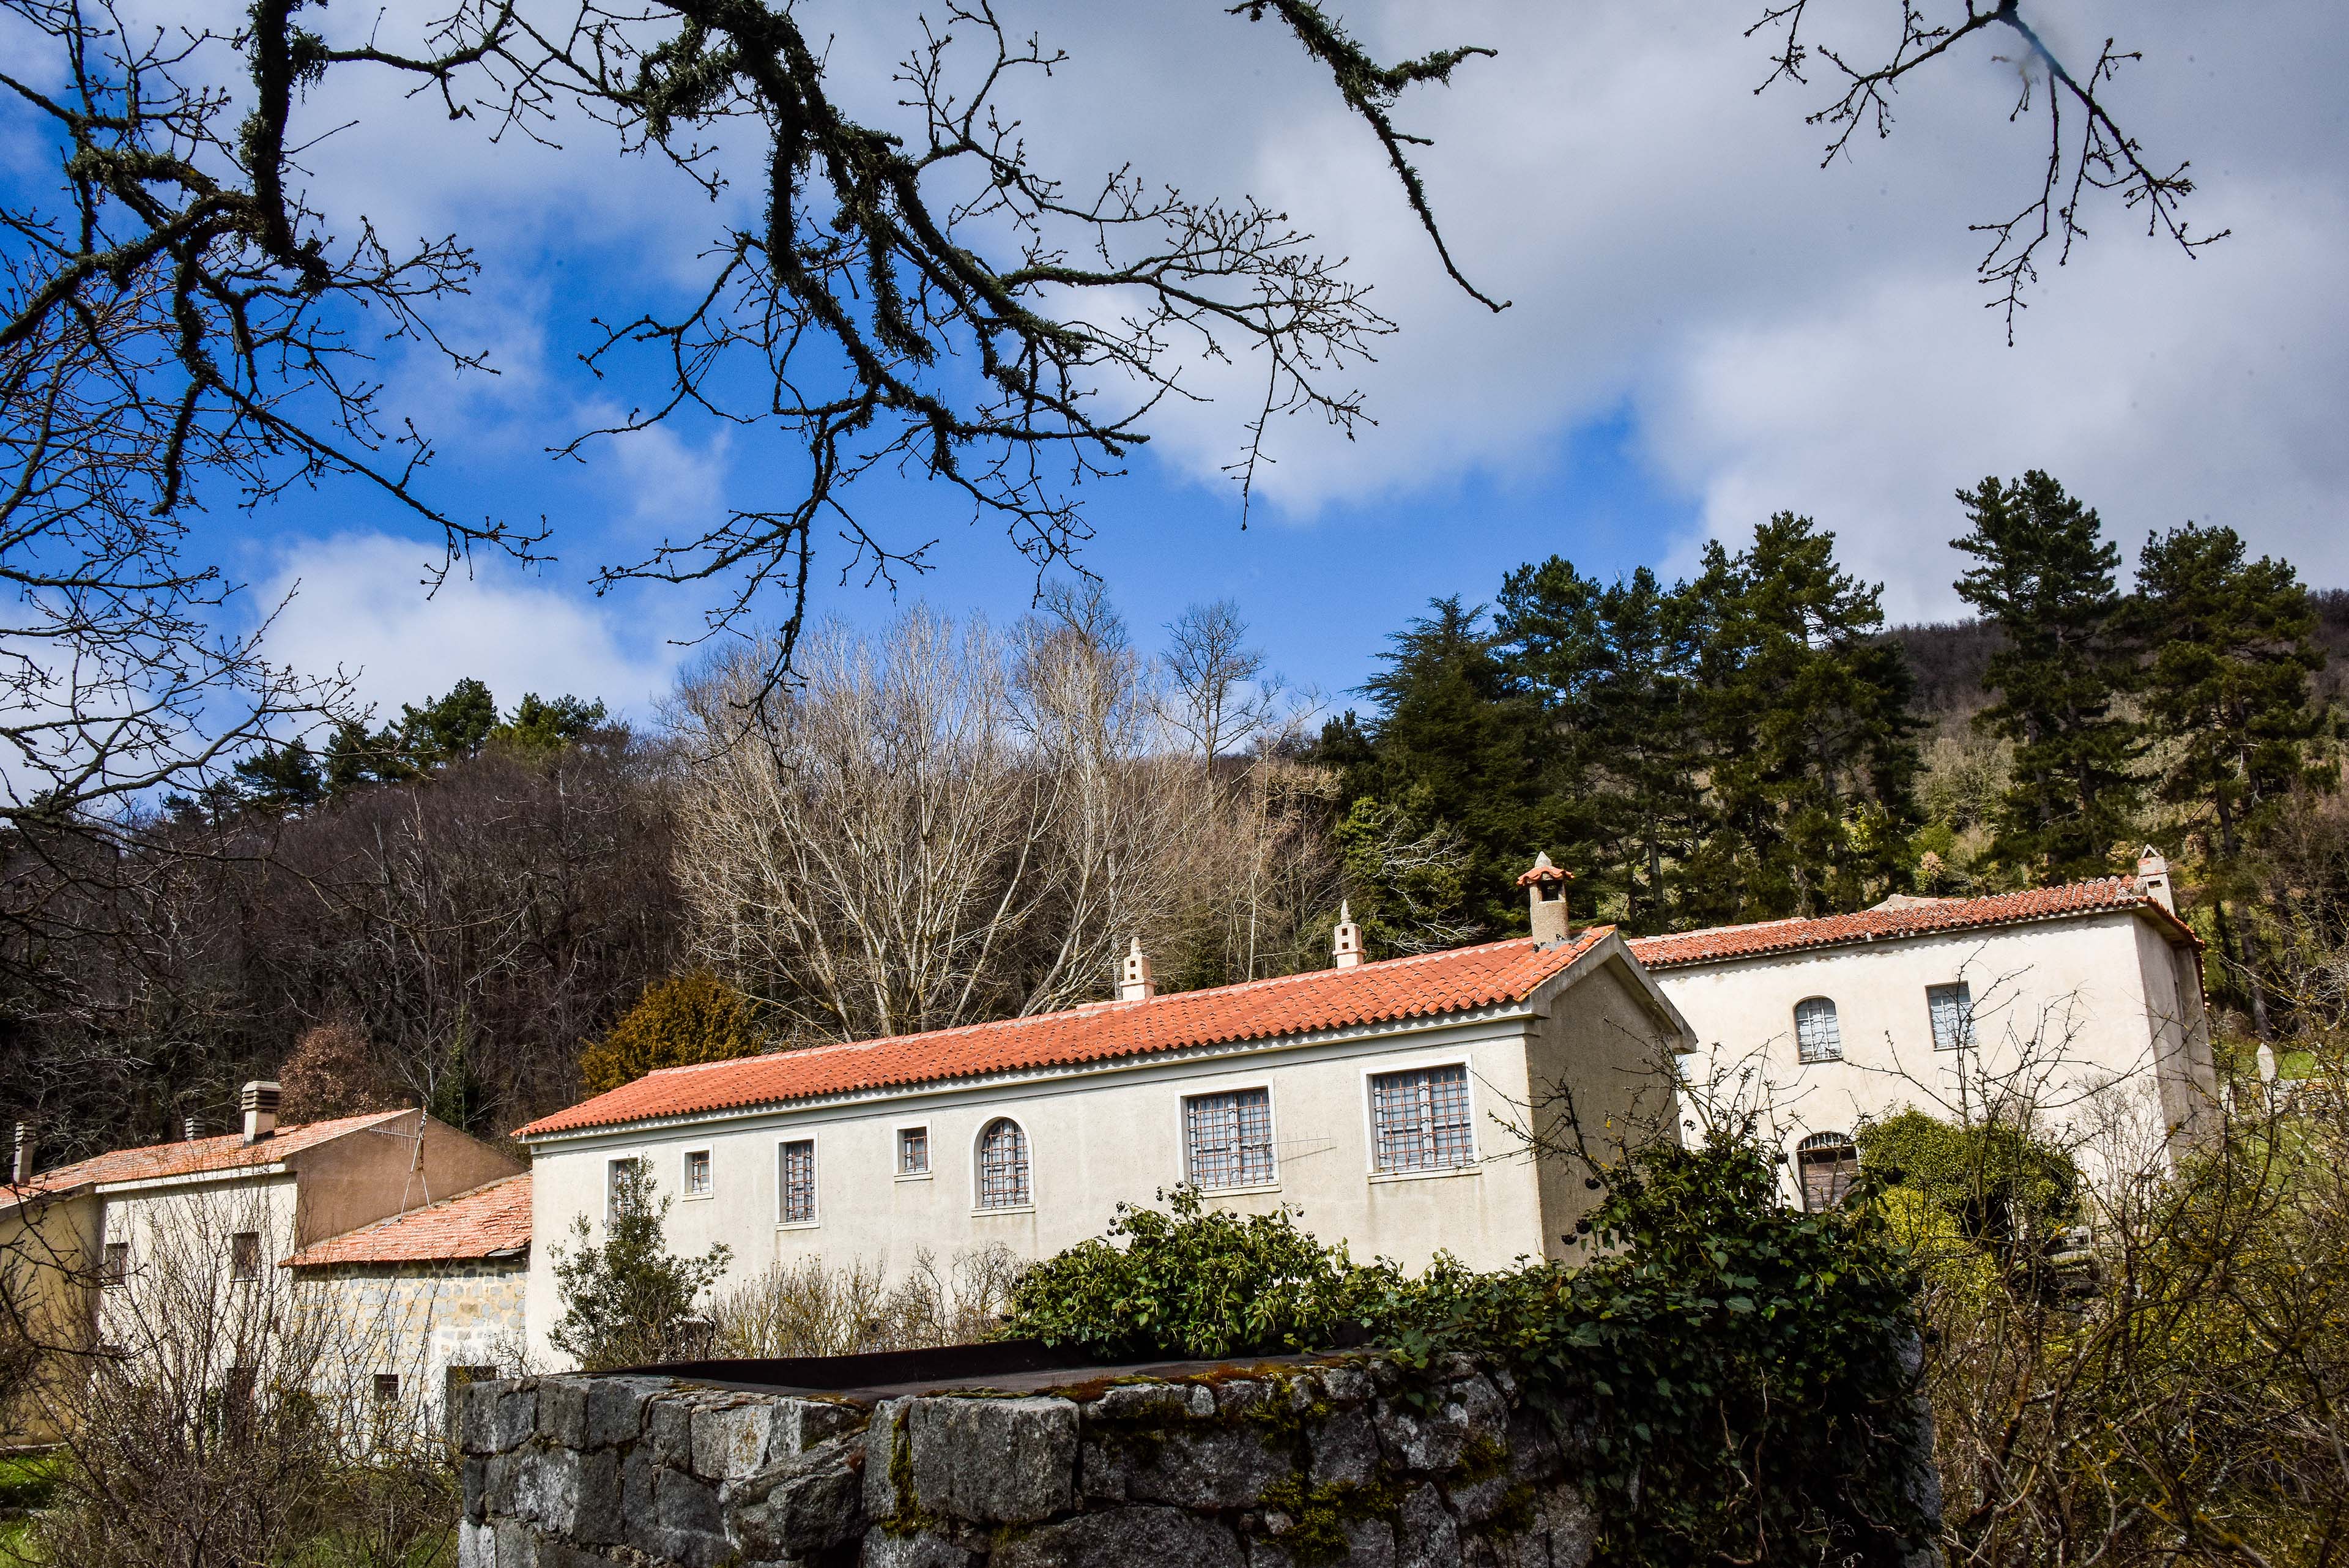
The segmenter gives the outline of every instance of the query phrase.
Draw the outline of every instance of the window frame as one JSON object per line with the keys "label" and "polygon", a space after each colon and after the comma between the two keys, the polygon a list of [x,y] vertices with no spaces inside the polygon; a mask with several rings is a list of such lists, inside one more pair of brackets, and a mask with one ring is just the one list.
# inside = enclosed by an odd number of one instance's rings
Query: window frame
{"label": "window frame", "polygon": [[[933,1179],[936,1172],[936,1141],[931,1123],[926,1121],[894,1124],[892,1127],[891,1146],[894,1180],[904,1182],[926,1181]],[[907,1170],[904,1165],[905,1145],[908,1134],[918,1135],[923,1140],[923,1164],[917,1170]]]}
{"label": "window frame", "polygon": [[[1794,1159],[1795,1179],[1804,1213],[1825,1213],[1842,1207],[1857,1181],[1859,1171],[1859,1152],[1856,1138],[1843,1132],[1826,1131],[1806,1135],[1796,1145]],[[1809,1165],[1843,1164],[1847,1157],[1849,1164],[1848,1177],[1830,1176],[1828,1179],[1831,1189],[1839,1183],[1841,1190],[1834,1191],[1831,1201],[1826,1207],[1814,1207],[1806,1169]],[[1806,1160],[1805,1157],[1832,1149],[1836,1155],[1832,1160]]]}
{"label": "window frame", "polygon": [[[776,1144],[775,1172],[777,1179],[775,1221],[777,1230],[810,1230],[819,1228],[822,1221],[821,1191],[822,1161],[818,1137],[812,1130],[796,1136],[779,1137]],[[785,1163],[790,1148],[802,1145],[806,1146],[808,1167],[807,1182],[808,1213],[804,1219],[789,1219],[789,1188]]]}
{"label": "window frame", "polygon": [[[1927,985],[1925,989],[1929,1030],[1934,1052],[1960,1052],[1977,1048],[1978,1042],[1974,1023],[1973,1006],[1969,981],[1962,977],[1951,981]],[[1936,994],[1956,992],[1959,1001],[1957,1038],[1944,1045],[1935,1012]]]}
{"label": "window frame", "polygon": [[[1845,1060],[1840,1027],[1840,1008],[1833,998],[1823,994],[1816,994],[1797,1000],[1791,1011],[1798,1065],[1826,1064]],[[1823,1004],[1826,1010],[1826,1019],[1833,1034],[1832,1050],[1829,1054],[1815,1054],[1803,1037],[1803,1012],[1814,1003]]]}
{"label": "window frame", "polygon": [[[994,1216],[1036,1212],[1038,1206],[1038,1184],[1036,1175],[1037,1141],[1022,1117],[1005,1110],[987,1115],[972,1136],[969,1162],[971,1211],[974,1216]],[[990,1205],[984,1203],[983,1146],[987,1133],[999,1122],[1008,1123],[1020,1134],[1027,1181],[1026,1201],[1019,1203]]]}
{"label": "window frame", "polygon": [[[679,1199],[686,1201],[707,1200],[714,1198],[715,1190],[714,1150],[709,1147],[682,1150],[679,1169]],[[693,1185],[694,1162],[698,1157],[702,1161],[703,1184],[698,1191]]]}
{"label": "window frame", "polygon": [[373,1374],[372,1406],[379,1411],[386,1407],[396,1407],[401,1398],[401,1375],[397,1372],[378,1372]]}
{"label": "window frame", "polygon": [[102,1289],[126,1289],[129,1281],[130,1242],[125,1240],[104,1241],[101,1248],[100,1278]]}
{"label": "window frame", "polygon": [[607,1158],[605,1161],[605,1178],[604,1185],[604,1222],[607,1233],[616,1212],[616,1201],[617,1193],[615,1174],[620,1166],[635,1163],[641,1170],[648,1170],[647,1157],[640,1151],[632,1155]]}
{"label": "window frame", "polygon": [[[1270,1081],[1257,1080],[1182,1093],[1178,1097],[1178,1137],[1182,1182],[1197,1187],[1202,1193],[1226,1195],[1278,1190],[1281,1185],[1278,1112]],[[1198,1182],[1195,1167],[1189,1110],[1195,1101],[1259,1093],[1264,1096],[1267,1154],[1271,1174],[1263,1179],[1210,1187]]]}
{"label": "window frame", "polygon": [[[1481,1174],[1483,1158],[1477,1129],[1481,1116],[1477,1075],[1467,1054],[1453,1054],[1420,1060],[1363,1064],[1361,1068],[1361,1103],[1365,1144],[1366,1175],[1372,1183],[1434,1179]],[[1437,1071],[1454,1067],[1462,1072],[1465,1101],[1468,1149],[1466,1160],[1447,1166],[1386,1168],[1380,1166],[1376,1094],[1377,1079]]]}
{"label": "window frame", "polygon": [[[229,1279],[233,1282],[258,1282],[262,1276],[262,1233],[257,1231],[243,1231],[230,1233]],[[249,1249],[251,1259],[249,1271],[244,1265],[243,1255]]]}

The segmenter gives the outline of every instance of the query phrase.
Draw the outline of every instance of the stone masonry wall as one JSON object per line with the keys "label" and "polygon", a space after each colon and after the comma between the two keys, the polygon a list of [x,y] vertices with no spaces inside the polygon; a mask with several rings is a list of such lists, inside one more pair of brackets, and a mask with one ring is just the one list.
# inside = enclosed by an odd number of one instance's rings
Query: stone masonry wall
{"label": "stone masonry wall", "polygon": [[1016,1395],[963,1392],[874,1400],[719,1390],[657,1377],[564,1376],[478,1384],[462,1392],[460,1568],[779,1568],[785,1564],[916,1568],[1300,1568],[1337,1561],[1388,1568],[1582,1568],[1592,1552],[1592,1521],[1574,1460],[1542,1418],[1519,1406],[1509,1376],[1455,1357],[1415,1401],[1385,1363],[1358,1357],[1219,1368],[1193,1376],[1118,1378]]}

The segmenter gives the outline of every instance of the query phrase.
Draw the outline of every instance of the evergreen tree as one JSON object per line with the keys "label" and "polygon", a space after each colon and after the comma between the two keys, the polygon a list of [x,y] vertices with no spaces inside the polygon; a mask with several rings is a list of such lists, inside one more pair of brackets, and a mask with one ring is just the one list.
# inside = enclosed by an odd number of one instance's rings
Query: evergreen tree
{"label": "evergreen tree", "polygon": [[280,815],[310,808],[326,799],[326,789],[317,759],[303,738],[297,737],[283,745],[267,745],[234,765],[234,771],[243,800],[257,810]]}
{"label": "evergreen tree", "polygon": [[1884,640],[1879,587],[1860,584],[1836,566],[1833,536],[1808,519],[1782,512],[1756,530],[1754,544],[1733,559],[1716,541],[1706,547],[1703,570],[1690,590],[1715,826],[1682,873],[1698,917],[1745,919],[1817,915],[1862,906],[1905,885],[1907,840],[1919,820],[1914,790],[1920,764],[1909,665],[1898,644]]}
{"label": "evergreen tree", "polygon": [[606,709],[601,701],[587,701],[567,694],[549,702],[533,692],[527,694],[512,712],[487,732],[486,742],[526,752],[554,753],[582,741],[607,724]]}
{"label": "evergreen tree", "polygon": [[575,1358],[582,1371],[595,1372],[678,1358],[703,1351],[699,1300],[730,1266],[731,1251],[718,1243],[698,1258],[676,1256],[666,1246],[665,1220],[672,1200],[661,1193],[641,1158],[615,1163],[604,1243],[596,1246],[587,1216],[574,1217],[572,1246],[554,1249],[554,1272],[562,1314],[549,1334],[553,1347]]}
{"label": "evergreen tree", "polygon": [[2034,470],[2010,484],[1992,476],[1959,494],[1973,530],[1951,544],[1978,561],[1955,584],[1958,593],[2002,629],[2007,645],[1990,659],[1985,678],[1999,698],[1976,722],[2016,743],[2013,783],[2002,805],[1992,855],[2009,866],[2051,882],[2110,874],[2110,851],[2131,837],[2141,788],[2134,769],[2143,743],[2137,724],[2114,708],[2133,673],[2116,579],[2119,553],[2101,534],[2100,520],[2044,472]]}
{"label": "evergreen tree", "polygon": [[2309,748],[2321,731],[2322,714],[2313,701],[2311,676],[2324,663],[2313,640],[2316,619],[2310,597],[2290,564],[2265,557],[2247,562],[2243,542],[2230,527],[2189,524],[2148,539],[2139,563],[2136,614],[2149,657],[2144,674],[2145,714],[2161,743],[2158,795],[2193,814],[2222,946],[2243,981],[2260,1037],[2273,1038],[2264,989],[2239,918],[2230,909],[2251,889],[2257,841],[2297,786],[2310,780]]}
{"label": "evergreen tree", "polygon": [[770,1044],[756,1025],[750,1003],[741,992],[709,971],[695,971],[650,984],[637,1003],[601,1039],[583,1052],[580,1064],[583,1080],[591,1095],[608,1092],[657,1069],[758,1054]]}
{"label": "evergreen tree", "polygon": [[486,683],[471,677],[460,680],[447,694],[420,707],[404,705],[396,729],[402,760],[414,769],[422,770],[477,754],[500,718],[493,697]]}
{"label": "evergreen tree", "polygon": [[[1431,601],[1432,613],[1394,636],[1382,670],[1361,689],[1381,705],[1376,722],[1359,732],[1370,753],[1342,772],[1341,792],[1349,802],[1366,797],[1404,808],[1422,830],[1455,832],[1468,851],[1466,914],[1490,934],[1523,929],[1527,919],[1514,880],[1539,848],[1559,849],[1541,782],[1542,726],[1539,707],[1517,689],[1496,654],[1495,637],[1482,625],[1483,612],[1454,597]],[[1340,750],[1350,743],[1342,732],[1328,738]]]}
{"label": "evergreen tree", "polygon": [[1702,835],[1706,813],[1695,702],[1688,674],[1692,655],[1691,602],[1684,587],[1663,588],[1648,567],[1603,588],[1559,556],[1508,574],[1495,617],[1508,670],[1544,708],[1555,749],[1544,784],[1590,842],[1580,888],[1586,900],[1620,902],[1620,922],[1635,929],[1661,929],[1674,923],[1678,891],[1667,879]]}

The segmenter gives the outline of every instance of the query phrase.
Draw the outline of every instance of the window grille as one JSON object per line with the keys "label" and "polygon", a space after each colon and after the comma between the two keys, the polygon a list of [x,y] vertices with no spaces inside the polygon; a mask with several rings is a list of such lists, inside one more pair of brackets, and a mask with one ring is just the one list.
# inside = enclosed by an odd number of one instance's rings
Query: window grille
{"label": "window grille", "polygon": [[1964,981],[1926,988],[1934,1049],[1938,1051],[1971,1047],[1973,1036],[1970,987]]}
{"label": "window grille", "polygon": [[929,1155],[926,1127],[912,1127],[900,1129],[898,1137],[898,1175],[926,1175],[929,1169]]}
{"label": "window grille", "polygon": [[400,1376],[395,1373],[379,1373],[373,1376],[374,1399],[378,1406],[397,1404],[400,1396]]}
{"label": "window grille", "polygon": [[129,1245],[127,1241],[107,1242],[104,1251],[102,1283],[108,1287],[120,1287],[127,1283]]}
{"label": "window grille", "polygon": [[1811,998],[1797,1004],[1795,1013],[1799,1061],[1806,1063],[1833,1062],[1842,1059],[1842,1054],[1837,1011],[1833,1002],[1825,998]]}
{"label": "window grille", "polygon": [[638,1160],[632,1158],[611,1160],[607,1167],[607,1196],[606,1220],[608,1224],[621,1216],[627,1196],[626,1183],[630,1173],[638,1167]]}
{"label": "window grille", "polygon": [[1270,1123],[1268,1091],[1261,1088],[1186,1098],[1184,1102],[1189,1179],[1201,1188],[1224,1188],[1266,1184],[1275,1179],[1276,1170]]}
{"label": "window grille", "polygon": [[978,1208],[987,1209],[1026,1207],[1032,1202],[1028,1143],[1023,1130],[1009,1118],[997,1118],[982,1131],[978,1149]]}
{"label": "window grille", "polygon": [[797,1140],[781,1145],[781,1221],[785,1224],[812,1223],[816,1217],[815,1147],[812,1140]]}
{"label": "window grille", "polygon": [[710,1151],[703,1150],[686,1153],[684,1159],[684,1190],[687,1197],[709,1197],[712,1190],[712,1166]]}
{"label": "window grille", "polygon": [[1465,1066],[1454,1065],[1374,1076],[1371,1081],[1376,1168],[1382,1171],[1444,1169],[1469,1165],[1475,1160]]}
{"label": "window grille", "polygon": [[1805,1208],[1808,1212],[1823,1212],[1840,1206],[1850,1192],[1858,1174],[1858,1152],[1853,1141],[1845,1134],[1831,1132],[1807,1136],[1797,1147],[1797,1164]]}
{"label": "window grille", "polygon": [[254,1231],[232,1234],[231,1260],[232,1278],[242,1281],[258,1280],[260,1273],[260,1234]]}

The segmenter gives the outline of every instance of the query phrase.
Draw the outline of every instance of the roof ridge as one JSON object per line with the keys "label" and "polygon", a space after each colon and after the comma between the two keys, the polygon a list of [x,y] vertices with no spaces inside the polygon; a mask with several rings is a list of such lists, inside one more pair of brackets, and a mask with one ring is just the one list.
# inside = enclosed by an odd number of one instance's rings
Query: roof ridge
{"label": "roof ridge", "polygon": [[361,1113],[277,1127],[269,1138],[246,1143],[242,1132],[233,1131],[191,1139],[171,1139],[150,1144],[109,1149],[33,1174],[35,1181],[65,1175],[104,1161],[171,1151],[207,1150],[222,1145],[262,1149],[273,1141],[324,1128],[336,1128],[336,1134],[361,1130],[365,1126],[417,1112],[419,1107],[411,1106],[384,1111]]}

